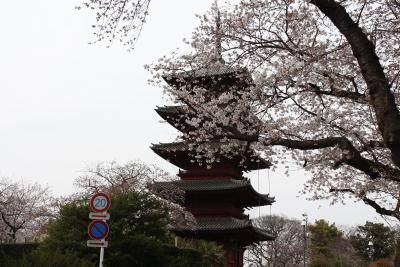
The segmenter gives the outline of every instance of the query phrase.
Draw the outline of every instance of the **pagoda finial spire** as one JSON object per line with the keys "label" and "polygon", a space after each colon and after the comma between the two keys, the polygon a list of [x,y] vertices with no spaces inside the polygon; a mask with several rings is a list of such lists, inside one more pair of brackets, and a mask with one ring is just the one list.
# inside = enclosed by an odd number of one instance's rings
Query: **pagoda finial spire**
{"label": "pagoda finial spire", "polygon": [[218,5],[218,0],[215,0],[214,4],[216,13],[215,24],[215,57],[213,61],[224,64],[226,62],[223,60],[222,53],[222,47],[221,34],[222,36],[221,29],[221,22],[220,11]]}

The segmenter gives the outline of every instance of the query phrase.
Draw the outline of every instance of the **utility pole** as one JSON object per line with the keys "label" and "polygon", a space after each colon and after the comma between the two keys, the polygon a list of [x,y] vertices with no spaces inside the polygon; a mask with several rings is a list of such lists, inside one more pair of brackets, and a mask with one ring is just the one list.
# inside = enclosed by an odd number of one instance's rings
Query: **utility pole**
{"label": "utility pole", "polygon": [[372,241],[370,240],[368,243],[368,255],[371,262],[373,262],[374,246],[372,245],[374,245]]}
{"label": "utility pole", "polygon": [[304,221],[303,228],[303,232],[304,242],[303,249],[304,247],[303,254],[303,259],[304,267],[306,267],[307,257],[307,235],[308,219],[308,215],[305,213],[302,214],[303,218],[303,223]]}

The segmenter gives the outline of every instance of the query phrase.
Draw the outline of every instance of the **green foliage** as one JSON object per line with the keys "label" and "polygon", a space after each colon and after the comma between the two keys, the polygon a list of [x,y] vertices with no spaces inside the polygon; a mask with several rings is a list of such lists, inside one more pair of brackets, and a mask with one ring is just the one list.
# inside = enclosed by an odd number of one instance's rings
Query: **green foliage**
{"label": "green foliage", "polygon": [[343,237],[342,233],[334,224],[330,224],[324,220],[318,220],[314,224],[309,226],[309,230],[311,234],[311,242],[310,246],[311,250],[311,254],[310,267],[350,267],[365,266],[355,252],[349,240]]}
{"label": "green foliage", "polygon": [[225,266],[226,263],[225,252],[222,246],[218,245],[214,242],[196,239],[192,239],[178,238],[179,242],[178,243],[178,247],[197,251],[201,256],[201,266],[204,267],[221,266]]}
{"label": "green foliage", "polygon": [[136,235],[130,239],[119,242],[118,249],[106,249],[105,266],[131,266],[140,267],[153,266],[168,267],[201,266],[202,254],[194,250],[180,250],[176,248],[168,246],[158,240],[141,235]]}
{"label": "green foliage", "polygon": [[329,259],[325,257],[316,257],[318,258],[314,258],[310,264],[309,267],[355,267],[355,266],[351,264],[333,260],[334,259]]}
{"label": "green foliage", "polygon": [[[209,266],[222,256],[221,251],[207,243],[197,249],[191,248],[179,249],[167,244],[172,240],[167,230],[168,220],[168,208],[161,202],[152,196],[144,193],[131,192],[131,193],[115,195],[111,197],[112,205],[110,211],[111,217],[108,223],[110,227],[109,246],[105,251],[104,266],[163,267],[204,267]],[[18,249],[0,246],[4,251],[0,260],[0,267],[23,267],[27,266],[40,267],[68,267],[72,266],[81,267],[97,266],[99,255],[99,249],[86,247],[86,242],[89,238],[87,232],[87,228],[90,221],[88,217],[89,207],[87,201],[66,204],[61,208],[59,218],[50,223],[47,237],[35,251],[37,244],[29,246],[12,245]]]}
{"label": "green foliage", "polygon": [[168,246],[166,246],[166,252],[169,256],[169,258],[167,264],[168,267],[188,267],[186,266],[195,267],[206,267],[203,263],[203,256],[198,250],[190,249],[185,249]]}
{"label": "green foliage", "polygon": [[[109,247],[105,249],[105,266],[133,266],[137,267],[154,266],[176,266],[200,266],[201,253],[191,250],[179,250],[170,247],[166,244],[170,237],[167,230],[168,219],[168,207],[152,196],[144,193],[131,192],[124,194],[119,194],[111,197],[112,206],[109,212],[112,216],[108,222],[110,228],[109,243]],[[60,263],[52,266],[63,266],[63,260],[68,263],[69,258],[75,258],[82,259],[86,265],[81,266],[90,266],[98,262],[99,249],[86,247],[86,242],[89,238],[87,234],[87,228],[90,221],[88,217],[89,209],[88,203],[70,203],[61,208],[59,218],[50,224],[48,231],[48,236],[39,247],[36,256],[50,257],[55,250],[66,258],[60,256],[56,258]],[[69,266],[78,266],[71,262]]]}
{"label": "green foliage", "polygon": [[[373,260],[375,260],[392,256],[395,250],[396,243],[395,240],[396,232],[392,230],[388,227],[381,223],[373,223],[367,221],[365,225],[357,227],[356,233],[350,237],[353,246],[357,252],[358,255],[362,257],[366,261],[371,260],[371,255]],[[370,247],[370,241],[373,244]]]}
{"label": "green foliage", "polygon": [[332,256],[329,250],[330,244],[334,242],[339,239],[342,235],[342,233],[334,224],[330,224],[322,219],[316,221],[313,225],[309,225],[308,229],[311,234],[311,242],[310,246],[312,255],[319,256],[324,256],[330,258]]}
{"label": "green foliage", "polygon": [[156,199],[152,196],[147,194],[132,193],[122,195],[118,195],[112,198],[112,206],[110,210],[111,217],[109,222],[110,226],[110,234],[108,240],[116,245],[127,236],[132,236],[138,234],[153,238],[162,241],[166,241],[168,237],[167,227],[168,221],[168,209],[165,204]]}
{"label": "green foliage", "polygon": [[69,251],[62,252],[62,253],[58,250],[52,251],[52,253],[44,253],[40,250],[36,250],[40,244],[34,243],[27,243],[25,244],[0,244],[0,267],[51,267],[55,266],[60,267],[68,267],[72,266],[81,267],[87,267],[94,266],[93,262],[91,262],[85,259],[80,259],[76,254]]}
{"label": "green foliage", "polygon": [[201,240],[197,242],[196,241],[195,248],[202,253],[202,266],[204,267],[223,266],[226,260],[225,259],[224,251],[221,246],[219,246],[215,243]]}
{"label": "green foliage", "polygon": [[22,244],[16,243],[18,244],[9,243],[5,243],[7,244],[0,244],[0,263],[4,261],[7,258],[19,258],[26,254],[30,253],[38,247],[38,243],[26,243]]}
{"label": "green foliage", "polygon": [[328,259],[324,258],[313,258],[309,266],[310,267],[334,267],[333,263],[331,263]]}
{"label": "green foliage", "polygon": [[65,252],[69,251],[74,253],[79,257],[85,257],[86,259],[95,261],[98,253],[91,249],[86,247],[86,242],[88,239],[87,228],[90,221],[88,217],[89,208],[86,204],[82,205],[75,203],[70,203],[63,206],[60,210],[60,214],[58,219],[50,223],[47,234],[49,235],[40,246],[39,248],[42,253],[56,251]]}

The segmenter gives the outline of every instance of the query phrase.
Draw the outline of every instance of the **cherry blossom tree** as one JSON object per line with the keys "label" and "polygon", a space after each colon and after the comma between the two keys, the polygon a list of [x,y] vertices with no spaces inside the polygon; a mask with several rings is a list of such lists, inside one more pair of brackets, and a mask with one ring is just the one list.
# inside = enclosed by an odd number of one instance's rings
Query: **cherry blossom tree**
{"label": "cherry blossom tree", "polygon": [[5,241],[10,240],[14,242],[21,241],[38,237],[42,229],[49,219],[54,217],[56,212],[52,205],[52,198],[51,198],[48,187],[43,187],[37,184],[26,184],[21,181],[12,181],[3,177],[0,181],[0,239]]}
{"label": "cherry blossom tree", "polygon": [[[333,0],[242,0],[237,3],[219,8],[218,24],[215,20],[217,7],[201,18],[201,23],[189,43],[193,48],[193,54],[164,57],[153,68],[156,80],[162,75],[208,67],[235,66],[246,67],[254,77],[254,86],[238,92],[226,92],[211,99],[205,96],[207,90],[170,87],[164,89],[174,99],[187,105],[198,117],[190,120],[195,129],[186,137],[199,143],[216,135],[247,142],[274,162],[288,162],[288,155],[312,174],[312,178],[306,183],[305,192],[312,192],[313,198],[330,198],[337,199],[345,193],[351,194],[372,207],[380,214],[400,219],[399,183],[400,179],[400,119],[398,107],[399,76],[400,0],[346,0],[338,2]],[[150,0],[88,0],[82,4],[97,13],[97,39],[111,41],[120,36],[125,44],[132,47],[145,20]],[[215,61],[215,52],[222,53],[224,64]]]}
{"label": "cherry blossom tree", "polygon": [[[400,219],[400,121],[399,108],[400,2],[396,0],[381,1],[365,0],[348,1],[318,0],[309,1],[299,0],[242,0],[236,5],[227,5],[204,15],[189,44],[193,47],[192,53],[184,55],[176,54],[163,58],[150,68],[155,77],[153,82],[164,86],[165,92],[177,103],[184,104],[189,114],[185,122],[193,126],[183,138],[198,144],[196,151],[212,161],[218,160],[207,147],[206,142],[215,137],[230,140],[226,146],[227,153],[238,153],[237,143],[256,149],[274,163],[298,164],[311,174],[304,188],[304,193],[309,193],[313,199],[329,198],[334,201],[339,200],[345,195],[350,195],[370,205],[377,213]],[[216,70],[230,69],[237,70],[244,66],[252,76],[254,81],[247,81],[250,87],[233,88],[217,94],[212,94],[203,86],[183,85],[187,78],[182,78],[179,86],[168,86],[161,78],[175,77],[184,72],[187,77],[206,68]]]}

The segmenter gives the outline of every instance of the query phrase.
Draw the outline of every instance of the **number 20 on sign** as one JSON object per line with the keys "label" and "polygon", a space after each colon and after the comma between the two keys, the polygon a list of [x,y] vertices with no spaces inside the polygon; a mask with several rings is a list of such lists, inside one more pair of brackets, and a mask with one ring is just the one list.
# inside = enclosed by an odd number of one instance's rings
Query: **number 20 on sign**
{"label": "number 20 on sign", "polygon": [[97,193],[91,198],[90,203],[90,207],[93,212],[99,212],[97,213],[106,212],[109,208],[111,203],[110,199],[108,195],[104,193]]}

